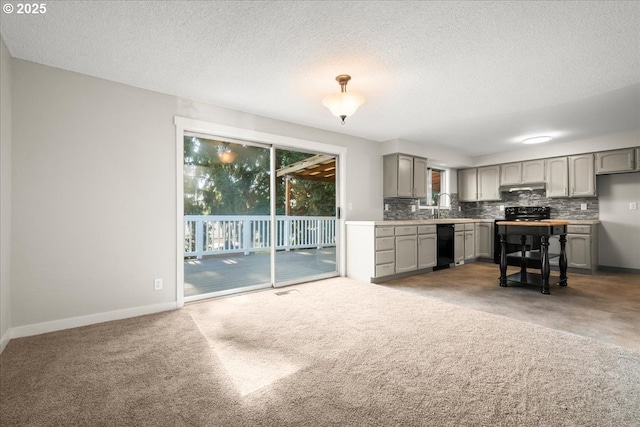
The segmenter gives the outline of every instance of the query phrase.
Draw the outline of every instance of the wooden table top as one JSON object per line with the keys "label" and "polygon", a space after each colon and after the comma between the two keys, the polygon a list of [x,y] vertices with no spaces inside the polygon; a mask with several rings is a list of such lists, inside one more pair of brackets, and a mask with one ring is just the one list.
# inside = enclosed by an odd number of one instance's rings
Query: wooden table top
{"label": "wooden table top", "polygon": [[570,222],[566,220],[545,220],[541,221],[498,221],[496,225],[517,226],[555,226],[568,225]]}

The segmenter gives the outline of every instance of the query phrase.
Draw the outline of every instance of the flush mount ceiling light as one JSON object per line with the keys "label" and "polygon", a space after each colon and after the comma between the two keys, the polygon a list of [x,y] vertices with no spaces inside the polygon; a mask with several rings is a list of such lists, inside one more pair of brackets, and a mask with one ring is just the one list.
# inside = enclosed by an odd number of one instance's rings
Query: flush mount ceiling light
{"label": "flush mount ceiling light", "polygon": [[549,136],[538,136],[534,137],[528,138],[522,141],[523,144],[535,144],[547,142],[553,139]]}
{"label": "flush mount ceiling light", "polygon": [[346,91],[346,87],[348,82],[351,78],[348,74],[337,75],[336,80],[340,84],[341,92],[332,94],[325,97],[322,102],[330,110],[333,115],[342,119],[342,123],[344,126],[346,117],[353,115],[359,107],[365,102],[365,98],[360,94]]}

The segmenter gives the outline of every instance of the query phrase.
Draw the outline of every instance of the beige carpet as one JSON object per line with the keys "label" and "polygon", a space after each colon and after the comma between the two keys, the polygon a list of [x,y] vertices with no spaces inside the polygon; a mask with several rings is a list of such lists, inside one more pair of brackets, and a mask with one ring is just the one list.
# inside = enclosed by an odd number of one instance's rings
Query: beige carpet
{"label": "beige carpet", "polygon": [[183,425],[206,426],[302,425],[563,426],[640,426],[640,354],[611,344],[457,306],[387,288],[341,279],[330,280],[194,304],[179,311],[108,323],[11,341],[0,358],[0,425]]}

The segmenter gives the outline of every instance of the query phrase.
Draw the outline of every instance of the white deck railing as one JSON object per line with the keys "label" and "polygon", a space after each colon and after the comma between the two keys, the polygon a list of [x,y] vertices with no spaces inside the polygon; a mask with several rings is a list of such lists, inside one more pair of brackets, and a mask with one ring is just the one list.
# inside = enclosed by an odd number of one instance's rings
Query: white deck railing
{"label": "white deck railing", "polygon": [[[201,258],[205,255],[240,253],[248,254],[252,252],[270,250],[271,235],[270,216],[202,215],[184,215],[184,256]],[[314,248],[335,246],[336,224],[336,217],[329,217],[276,216],[276,249]]]}

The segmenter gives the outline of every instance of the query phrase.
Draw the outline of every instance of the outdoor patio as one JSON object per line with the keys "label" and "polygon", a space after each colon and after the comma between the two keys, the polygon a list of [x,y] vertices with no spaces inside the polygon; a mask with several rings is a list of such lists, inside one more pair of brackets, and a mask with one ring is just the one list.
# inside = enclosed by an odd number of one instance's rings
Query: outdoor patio
{"label": "outdoor patio", "polygon": [[[230,254],[205,256],[201,259],[185,259],[184,268],[184,296],[187,297],[228,290],[270,283],[270,253],[266,252],[254,252],[247,255],[241,254]],[[276,282],[280,283],[337,271],[335,246],[324,248],[301,249],[285,251],[276,251]]]}

